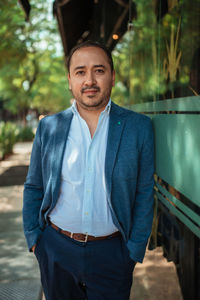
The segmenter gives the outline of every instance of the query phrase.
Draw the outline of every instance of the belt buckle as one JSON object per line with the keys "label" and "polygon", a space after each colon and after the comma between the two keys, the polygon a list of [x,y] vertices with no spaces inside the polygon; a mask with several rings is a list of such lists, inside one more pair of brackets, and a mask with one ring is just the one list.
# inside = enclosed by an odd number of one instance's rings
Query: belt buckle
{"label": "belt buckle", "polygon": [[73,233],[71,233],[70,237],[75,240],[79,242],[86,243],[88,240],[88,233],[85,234],[85,238],[83,242],[83,240],[74,239],[73,237]]}
{"label": "belt buckle", "polygon": [[88,240],[88,233],[86,233],[84,242],[86,243]]}

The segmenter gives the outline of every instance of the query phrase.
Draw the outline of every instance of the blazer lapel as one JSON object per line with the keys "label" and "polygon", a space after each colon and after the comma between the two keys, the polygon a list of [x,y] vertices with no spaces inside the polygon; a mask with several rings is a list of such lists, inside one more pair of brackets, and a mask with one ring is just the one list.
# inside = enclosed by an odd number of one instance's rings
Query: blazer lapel
{"label": "blazer lapel", "polygon": [[63,157],[65,149],[67,139],[73,114],[71,110],[70,109],[65,111],[58,115],[58,118],[56,126],[54,142],[53,146],[52,167],[52,196],[53,202],[56,201],[59,193],[60,188],[61,176],[61,172]]}
{"label": "blazer lapel", "polygon": [[110,114],[109,126],[108,135],[107,146],[105,164],[105,176],[107,185],[107,189],[110,200],[111,187],[111,184],[112,174],[117,154],[120,143],[121,137],[123,130],[125,122],[125,119],[123,114],[121,108],[112,102]]}

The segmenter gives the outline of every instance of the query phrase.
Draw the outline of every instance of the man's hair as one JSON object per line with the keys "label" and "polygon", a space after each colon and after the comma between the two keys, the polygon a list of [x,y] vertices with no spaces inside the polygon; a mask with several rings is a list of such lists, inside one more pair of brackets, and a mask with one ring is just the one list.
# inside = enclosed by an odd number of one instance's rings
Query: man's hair
{"label": "man's hair", "polygon": [[96,41],[93,41],[89,40],[79,44],[72,48],[67,59],[67,66],[68,72],[69,72],[71,60],[74,53],[78,50],[82,48],[93,47],[99,48],[103,50],[107,56],[108,57],[108,61],[110,65],[111,69],[111,72],[113,72],[114,68],[112,56],[110,50],[104,45]]}

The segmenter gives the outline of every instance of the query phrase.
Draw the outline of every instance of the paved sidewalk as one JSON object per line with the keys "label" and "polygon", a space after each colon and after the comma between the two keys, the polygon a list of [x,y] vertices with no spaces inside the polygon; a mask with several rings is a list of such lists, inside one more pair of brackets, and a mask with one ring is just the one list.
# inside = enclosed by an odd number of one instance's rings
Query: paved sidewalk
{"label": "paved sidewalk", "polygon": [[39,271],[35,257],[27,251],[27,248],[23,233],[21,212],[22,206],[22,201],[23,185],[27,171],[32,143],[24,143],[22,144],[17,144],[14,149],[14,154],[6,159],[5,161],[0,162],[0,300],[37,300],[41,299],[41,287],[39,277]]}
{"label": "paved sidewalk", "polygon": [[[41,290],[39,276],[39,272],[36,260],[33,254],[27,251],[26,244],[23,233],[21,213],[22,205],[22,199],[23,185],[28,167],[31,148],[31,143],[20,143],[15,146],[13,155],[9,157],[4,161],[0,163],[0,300],[36,300],[41,299]],[[143,264],[137,264],[134,273],[134,282],[132,288],[130,300],[182,300],[182,298],[174,265],[173,263],[167,263],[163,257],[161,248],[151,251],[148,250]]]}
{"label": "paved sidewalk", "polygon": [[162,254],[162,248],[157,248],[152,251],[147,251],[143,263],[141,264],[138,263],[134,271],[133,280],[133,285],[131,291],[131,295],[130,300],[182,300],[182,297],[175,266],[173,262],[168,263]]}

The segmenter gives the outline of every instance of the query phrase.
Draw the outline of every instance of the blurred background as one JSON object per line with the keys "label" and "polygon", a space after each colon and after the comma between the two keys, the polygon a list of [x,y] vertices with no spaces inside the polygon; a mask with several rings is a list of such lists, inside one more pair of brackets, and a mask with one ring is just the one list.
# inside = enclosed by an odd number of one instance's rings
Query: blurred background
{"label": "blurred background", "polygon": [[66,109],[71,105],[72,96],[68,88],[66,62],[69,52],[76,44],[89,39],[103,42],[112,52],[116,74],[116,84],[112,92],[112,100],[118,104],[147,115],[151,118],[154,126],[156,154],[155,195],[155,210],[153,228],[148,250],[143,265],[137,264],[134,274],[134,281],[130,299],[139,300],[159,300],[200,299],[200,200],[199,196],[200,144],[199,134],[200,118],[200,0],[54,0],[10,0],[0,2],[0,300],[17,299],[41,299],[42,295],[37,264],[32,254],[28,254],[23,234],[21,215],[23,186],[28,168],[33,139],[39,120],[46,115]]}

